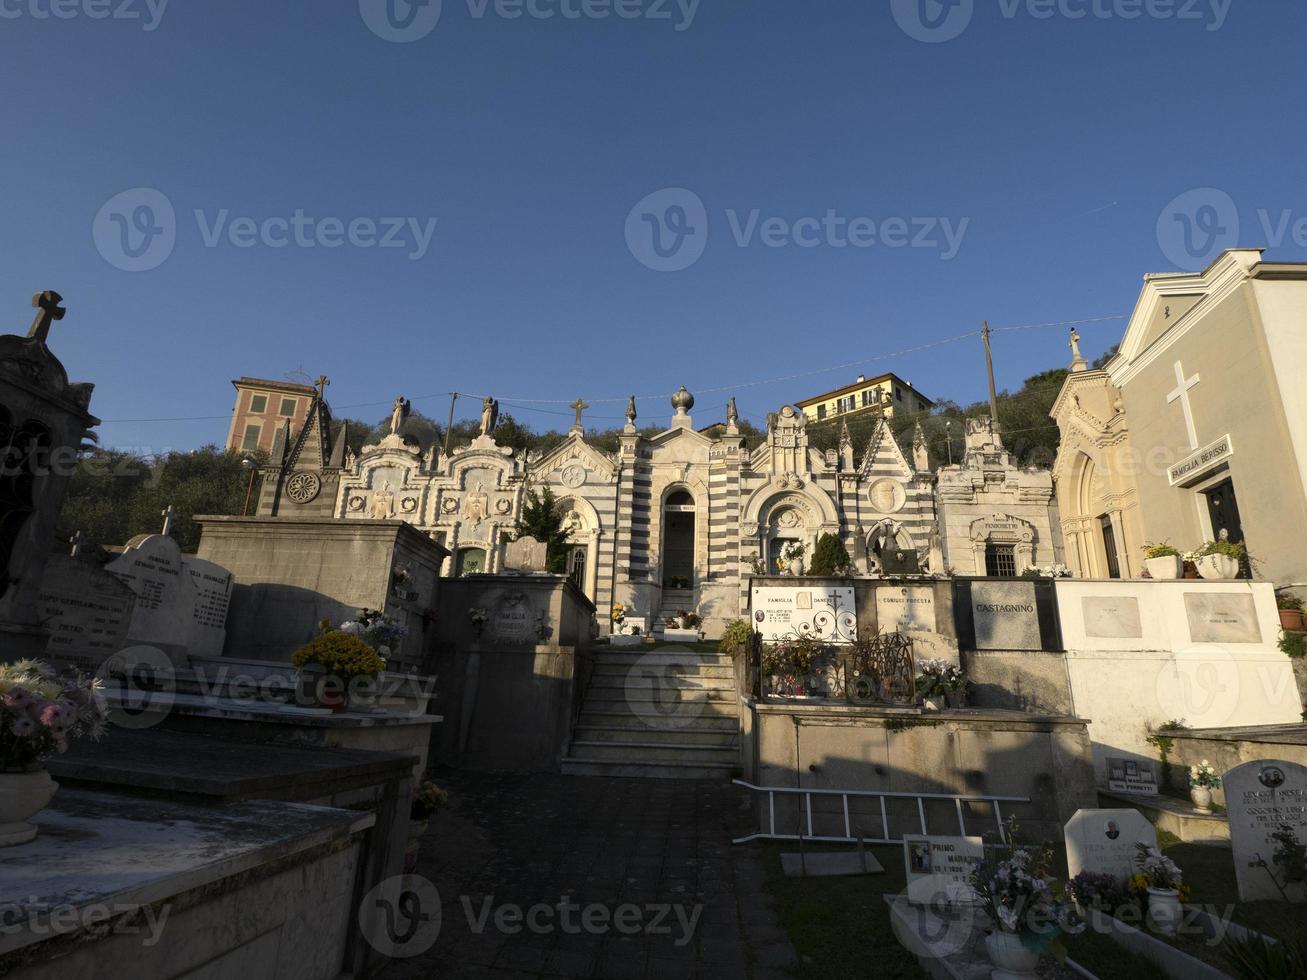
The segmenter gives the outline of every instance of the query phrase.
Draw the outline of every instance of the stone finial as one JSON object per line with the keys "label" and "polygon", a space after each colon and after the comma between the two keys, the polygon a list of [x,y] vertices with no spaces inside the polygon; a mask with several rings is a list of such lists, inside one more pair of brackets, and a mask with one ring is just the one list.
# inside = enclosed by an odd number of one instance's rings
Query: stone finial
{"label": "stone finial", "polygon": [[914,469],[919,473],[928,472],[930,468],[928,443],[919,418],[914,427],[913,445]]}
{"label": "stone finial", "polygon": [[695,400],[692,394],[682,385],[676,393],[671,398],[671,403],[676,412],[676,416],[687,416],[689,412],[694,406]]}
{"label": "stone finial", "polygon": [[728,401],[726,409],[726,414],[727,432],[732,435],[738,433],[738,412],[736,404],[736,400],[733,395]]}
{"label": "stone finial", "polygon": [[39,310],[27,335],[29,339],[37,339],[42,345],[46,342],[51,325],[55,321],[62,320],[66,314],[66,310],[61,306],[63,299],[56,291],[48,290],[33,295],[32,306]]}
{"label": "stone finial", "polygon": [[626,423],[624,429],[627,433],[636,431],[636,421],[637,417],[636,402],[635,396],[631,395],[629,399],[626,411]]}
{"label": "stone finial", "polygon": [[591,407],[585,402],[583,398],[579,398],[568,407],[576,412],[575,420],[569,434],[584,434],[584,430],[582,418],[584,411]]}

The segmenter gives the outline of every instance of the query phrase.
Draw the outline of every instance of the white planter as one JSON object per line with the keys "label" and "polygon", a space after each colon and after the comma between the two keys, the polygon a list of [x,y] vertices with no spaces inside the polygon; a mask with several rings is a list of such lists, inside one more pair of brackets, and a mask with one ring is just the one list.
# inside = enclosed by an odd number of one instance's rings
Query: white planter
{"label": "white planter", "polygon": [[678,629],[668,628],[663,631],[663,637],[664,641],[675,642],[698,642],[699,638],[699,634],[697,630],[689,629]]}
{"label": "white planter", "polygon": [[1027,949],[1021,942],[1020,937],[1014,934],[996,931],[986,937],[986,948],[991,962],[995,968],[990,975],[995,980],[1036,980],[1037,976],[1036,970],[1039,960],[1039,954]]}
{"label": "white planter", "polygon": [[0,773],[0,847],[22,844],[32,840],[37,834],[37,828],[27,821],[32,816],[41,811],[50,801],[59,786],[44,769],[34,772]]}
{"label": "white planter", "polygon": [[1149,886],[1148,890],[1148,921],[1154,931],[1167,936],[1174,935],[1182,917],[1182,909],[1177,890],[1156,888]]}
{"label": "white planter", "polygon": [[1234,579],[1238,577],[1240,569],[1239,561],[1231,556],[1219,554],[1201,556],[1196,562],[1199,573],[1203,579],[1222,580]]}
{"label": "white planter", "polygon": [[614,647],[635,647],[641,645],[644,639],[643,635],[613,634],[608,639],[609,646]]}
{"label": "white planter", "polygon": [[1179,579],[1183,573],[1183,560],[1179,555],[1145,559],[1145,566],[1151,578],[1156,580]]}
{"label": "white planter", "polygon": [[1212,793],[1210,787],[1198,786],[1192,786],[1190,790],[1191,801],[1196,809],[1201,813],[1211,813]]}
{"label": "white planter", "polygon": [[939,711],[943,710],[946,704],[946,700],[944,696],[939,696],[923,698],[923,710],[928,711]]}

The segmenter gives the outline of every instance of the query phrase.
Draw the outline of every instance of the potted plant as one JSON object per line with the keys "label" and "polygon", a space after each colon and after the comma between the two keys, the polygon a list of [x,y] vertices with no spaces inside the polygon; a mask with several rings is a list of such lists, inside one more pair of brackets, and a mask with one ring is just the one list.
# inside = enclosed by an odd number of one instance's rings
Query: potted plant
{"label": "potted plant", "polygon": [[1182,902],[1187,897],[1182,881],[1182,873],[1178,866],[1163,854],[1159,848],[1138,841],[1135,863],[1139,871],[1131,880],[1131,888],[1136,894],[1143,892],[1147,894],[1148,920],[1153,929],[1163,935],[1174,935],[1182,915]]}
{"label": "potted plant", "polygon": [[1083,916],[1091,918],[1095,912],[1112,917],[1119,909],[1129,906],[1138,906],[1121,879],[1115,874],[1083,870],[1067,883],[1067,893],[1074,901]]}
{"label": "potted plant", "polygon": [[1204,814],[1211,813],[1212,790],[1220,787],[1221,781],[1214,769],[1205,759],[1198,764],[1190,767],[1189,776],[1190,798],[1197,811]]}
{"label": "potted plant", "polygon": [[35,837],[38,829],[27,820],[46,807],[59,786],[44,768],[44,761],[52,754],[65,752],[70,741],[83,735],[97,741],[105,731],[107,708],[100,681],[78,674],[61,679],[47,663],[27,660],[0,665],[0,847],[26,843]]}
{"label": "potted plant", "polygon": [[1148,544],[1145,549],[1145,566],[1151,579],[1179,579],[1183,573],[1183,559],[1180,551],[1166,542],[1156,544]]}
{"label": "potted plant", "polygon": [[1074,934],[1084,930],[1084,924],[1071,904],[1063,898],[1058,884],[1051,874],[1053,851],[1047,843],[1037,851],[1020,846],[1015,821],[1009,820],[1004,843],[988,852],[987,857],[972,872],[971,883],[995,926],[986,938],[986,950],[995,969],[993,976],[1016,980],[1035,980],[1040,957],[1050,952],[1061,955],[1060,937],[1063,933]]}
{"label": "potted plant", "polygon": [[337,712],[346,711],[351,694],[358,693],[365,688],[375,689],[377,676],[385,669],[386,661],[357,634],[335,630],[320,635],[297,650],[292,656],[292,663],[301,672],[301,689],[310,694],[316,703]]}
{"label": "potted plant", "polygon": [[1293,632],[1302,632],[1304,628],[1304,604],[1301,599],[1290,593],[1281,593],[1276,596],[1282,630]]}
{"label": "potted plant", "polygon": [[806,552],[806,545],[800,542],[789,542],[782,550],[781,554],[776,560],[777,569],[783,574],[798,576],[803,574],[804,566],[804,556]]}
{"label": "potted plant", "polygon": [[430,819],[448,804],[448,793],[430,780],[423,780],[414,790],[410,808],[410,820],[404,865],[406,873],[412,873],[416,866],[420,838],[425,834]]}
{"label": "potted plant", "polygon": [[1196,563],[1199,573],[1203,579],[1225,580],[1238,578],[1243,564],[1248,557],[1245,545],[1221,539],[1216,541],[1207,542],[1196,554]]}
{"label": "potted plant", "polygon": [[967,707],[967,693],[971,683],[960,666],[949,664],[945,679],[946,687],[945,696],[948,707],[956,709]]}
{"label": "potted plant", "polygon": [[916,679],[916,689],[925,710],[932,711],[942,710],[946,703],[946,697],[948,688],[947,675],[950,665],[946,660],[923,659],[918,662],[918,675]]}

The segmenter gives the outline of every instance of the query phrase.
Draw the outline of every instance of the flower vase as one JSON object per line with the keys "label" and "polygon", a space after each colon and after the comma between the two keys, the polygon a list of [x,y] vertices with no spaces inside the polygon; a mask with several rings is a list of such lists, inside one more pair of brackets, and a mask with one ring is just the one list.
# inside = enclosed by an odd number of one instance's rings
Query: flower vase
{"label": "flower vase", "polygon": [[962,690],[948,690],[945,695],[946,704],[949,708],[958,709],[966,707],[966,693]]}
{"label": "flower vase", "polygon": [[1239,573],[1240,565],[1238,560],[1228,555],[1220,554],[1208,554],[1199,558],[1196,563],[1199,573],[1203,579],[1214,580],[1225,580],[1236,579]]}
{"label": "flower vase", "polygon": [[24,844],[36,838],[38,828],[27,820],[47,806],[59,786],[44,769],[31,772],[0,772],[0,847]]}
{"label": "flower vase", "polygon": [[996,931],[986,936],[986,948],[991,962],[995,968],[991,974],[992,980],[1037,980],[1038,975],[1036,971],[1039,960],[1039,954],[1027,949],[1016,934]]}
{"label": "flower vase", "polygon": [[1175,934],[1182,917],[1182,910],[1178,890],[1157,888],[1149,886],[1147,890],[1148,894],[1148,920],[1153,929],[1160,934],[1170,936]]}
{"label": "flower vase", "polygon": [[1184,563],[1180,556],[1172,555],[1145,559],[1144,563],[1150,577],[1155,580],[1178,579],[1183,575]]}
{"label": "flower vase", "polygon": [[1190,789],[1190,795],[1191,801],[1198,812],[1206,814],[1211,813],[1212,796],[1212,792],[1210,788],[1205,786],[1192,786]]}

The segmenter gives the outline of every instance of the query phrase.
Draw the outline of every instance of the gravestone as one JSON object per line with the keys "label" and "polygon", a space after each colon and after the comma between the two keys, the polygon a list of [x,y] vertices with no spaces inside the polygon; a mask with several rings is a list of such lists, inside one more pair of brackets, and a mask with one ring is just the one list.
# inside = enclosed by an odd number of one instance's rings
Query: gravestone
{"label": "gravestone", "polygon": [[934,632],[936,628],[935,607],[935,589],[930,586],[894,586],[875,589],[877,624],[879,632]]}
{"label": "gravestone", "polygon": [[70,667],[93,675],[107,658],[125,647],[136,595],[124,583],[92,561],[64,556],[53,556],[47,563],[39,599],[42,622],[50,635],[44,655],[58,667]]}
{"label": "gravestone", "polygon": [[1288,826],[1300,844],[1307,844],[1307,766],[1280,760],[1261,760],[1242,764],[1226,772],[1222,778],[1240,900],[1247,901],[1265,899],[1307,902],[1307,883],[1293,880],[1273,858],[1281,845],[1270,836]]}
{"label": "gravestone", "polygon": [[941,902],[954,905],[976,905],[979,899],[969,880],[972,871],[984,858],[983,839],[978,837],[951,837],[904,834],[903,839],[908,901],[915,905],[933,905]]}
{"label": "gravestone", "polygon": [[1106,761],[1108,772],[1108,789],[1112,792],[1124,794],[1150,797],[1158,795],[1158,784],[1156,770],[1152,761],[1132,758],[1116,757],[1107,757]]}
{"label": "gravestone", "polygon": [[1184,598],[1191,639],[1193,643],[1259,643],[1263,641],[1252,595],[1245,593],[1201,593],[1185,593]]}
{"label": "gravestone", "polygon": [[502,643],[517,644],[535,643],[535,633],[536,621],[532,605],[522,593],[510,592],[499,599],[490,611],[487,631],[489,638]]}
{"label": "gravestone", "polygon": [[545,572],[547,568],[547,548],[545,543],[531,536],[524,536],[507,544],[505,548],[504,566],[506,570],[522,572]]}
{"label": "gravestone", "polygon": [[232,574],[214,563],[181,554],[179,545],[168,535],[143,535],[133,539],[119,556],[105,566],[105,570],[115,576],[135,594],[135,603],[127,638],[131,643],[157,647],[171,657],[184,658],[187,654],[221,656],[225,635],[225,626],[232,585]]}
{"label": "gravestone", "polygon": [[978,580],[971,583],[971,607],[977,648],[995,650],[1040,650],[1043,644],[1034,582],[1017,581],[988,581]]}
{"label": "gravestone", "polygon": [[1122,883],[1135,873],[1136,844],[1141,841],[1151,846],[1157,846],[1156,828],[1139,811],[1131,809],[1079,809],[1064,827],[1069,879],[1084,871],[1111,874]]}
{"label": "gravestone", "polygon": [[1138,599],[1131,596],[1082,596],[1082,608],[1085,636],[1093,638],[1116,639],[1143,639],[1143,632]]}

